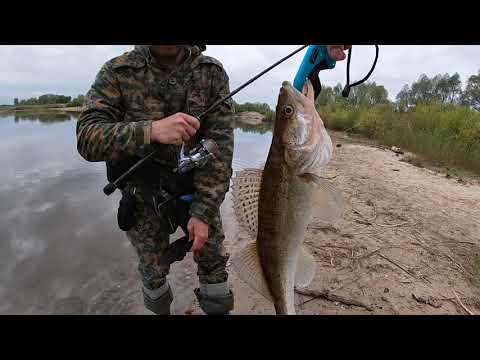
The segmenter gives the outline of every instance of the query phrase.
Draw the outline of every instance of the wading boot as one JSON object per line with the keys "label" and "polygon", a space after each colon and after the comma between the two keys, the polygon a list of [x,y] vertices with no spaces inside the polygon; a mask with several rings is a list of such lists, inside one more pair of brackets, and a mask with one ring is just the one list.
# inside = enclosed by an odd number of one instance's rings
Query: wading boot
{"label": "wading boot", "polygon": [[233,292],[229,288],[227,282],[222,283],[212,284],[200,284],[200,288],[196,288],[194,292],[198,300],[200,306],[204,313],[208,315],[229,315],[234,307],[234,299]]}
{"label": "wading boot", "polygon": [[173,300],[173,294],[169,285],[167,281],[160,288],[152,290],[149,289],[144,286],[143,289],[143,296],[145,308],[157,315],[171,315],[170,307]]}

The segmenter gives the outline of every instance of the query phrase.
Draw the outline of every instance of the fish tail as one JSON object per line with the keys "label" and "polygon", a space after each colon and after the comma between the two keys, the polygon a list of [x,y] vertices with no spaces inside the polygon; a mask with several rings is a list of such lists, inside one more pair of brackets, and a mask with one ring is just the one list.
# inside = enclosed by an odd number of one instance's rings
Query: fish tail
{"label": "fish tail", "polygon": [[282,310],[280,306],[276,303],[274,303],[274,306],[276,314],[279,315],[282,313]]}
{"label": "fish tail", "polygon": [[296,313],[295,308],[293,304],[289,304],[286,302],[281,303],[279,302],[274,302],[274,306],[276,314],[277,315],[296,315]]}

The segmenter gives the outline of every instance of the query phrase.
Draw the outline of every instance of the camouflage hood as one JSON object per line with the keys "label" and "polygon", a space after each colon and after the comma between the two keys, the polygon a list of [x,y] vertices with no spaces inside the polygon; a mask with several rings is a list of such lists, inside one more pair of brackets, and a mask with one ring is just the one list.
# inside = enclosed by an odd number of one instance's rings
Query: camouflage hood
{"label": "camouflage hood", "polygon": [[[135,45],[133,53],[139,57],[142,58],[148,62],[152,61],[152,55],[148,46],[146,45]],[[184,47],[188,50],[190,51],[190,55],[187,59],[193,59],[197,57],[203,52],[206,50],[206,45],[185,45]]]}

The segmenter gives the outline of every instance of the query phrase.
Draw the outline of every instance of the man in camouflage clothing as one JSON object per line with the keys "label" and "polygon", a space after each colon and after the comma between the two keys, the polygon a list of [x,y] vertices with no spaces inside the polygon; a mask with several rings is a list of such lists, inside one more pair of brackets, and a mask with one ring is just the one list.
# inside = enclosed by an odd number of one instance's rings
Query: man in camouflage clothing
{"label": "man in camouflage clothing", "polygon": [[[218,146],[218,153],[205,167],[194,169],[192,177],[194,195],[190,210],[190,220],[188,224],[189,237],[193,240],[194,260],[197,264],[200,287],[194,290],[203,311],[208,314],[228,314],[233,308],[233,294],[227,283],[228,276],[226,265],[229,255],[225,250],[223,244],[224,237],[219,209],[227,191],[232,173],[233,139],[232,117],[233,109],[231,100],[226,101],[199,121],[195,117],[213,103],[230,92],[228,77],[220,62],[201,53],[207,48],[201,45],[170,46],[154,45],[137,45],[133,50],[111,60],[102,67],[86,97],[84,108],[77,125],[77,148],[82,157],[91,162],[105,161],[112,166],[119,165],[130,159],[137,159],[155,148],[159,150],[156,160],[175,168],[182,142],[195,145],[202,139],[213,139]],[[167,279],[169,267],[158,262],[168,245],[170,232],[165,218],[156,216],[148,210],[141,189],[136,188],[135,225],[126,233],[139,257],[139,271],[142,277],[144,302],[147,309],[157,314],[169,314],[173,295]]]}

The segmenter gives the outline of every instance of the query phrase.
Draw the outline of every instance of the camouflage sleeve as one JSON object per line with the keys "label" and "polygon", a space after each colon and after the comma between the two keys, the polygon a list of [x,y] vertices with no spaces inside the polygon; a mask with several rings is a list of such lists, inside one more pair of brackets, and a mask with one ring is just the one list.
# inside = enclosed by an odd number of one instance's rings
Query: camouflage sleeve
{"label": "camouflage sleeve", "polygon": [[151,121],[144,121],[124,123],[123,120],[125,111],[122,101],[122,94],[116,77],[108,63],[102,67],[86,97],[83,111],[77,123],[77,148],[80,155],[88,161],[95,162],[100,161],[117,160],[134,155],[138,148],[145,144],[150,144]]}
{"label": "camouflage sleeve", "polygon": [[[233,128],[233,104],[231,100],[227,100],[212,113],[206,116],[199,131],[201,138],[208,139],[212,139],[218,144],[218,152],[215,158],[204,167],[200,169],[196,169],[194,175],[194,186],[196,191],[194,200],[191,206],[190,215],[198,218],[208,224],[211,224],[222,203],[229,188],[232,171],[232,163],[234,143]],[[219,68],[215,67],[212,84],[212,90],[211,103],[229,94],[230,90],[228,77],[224,70]]]}

